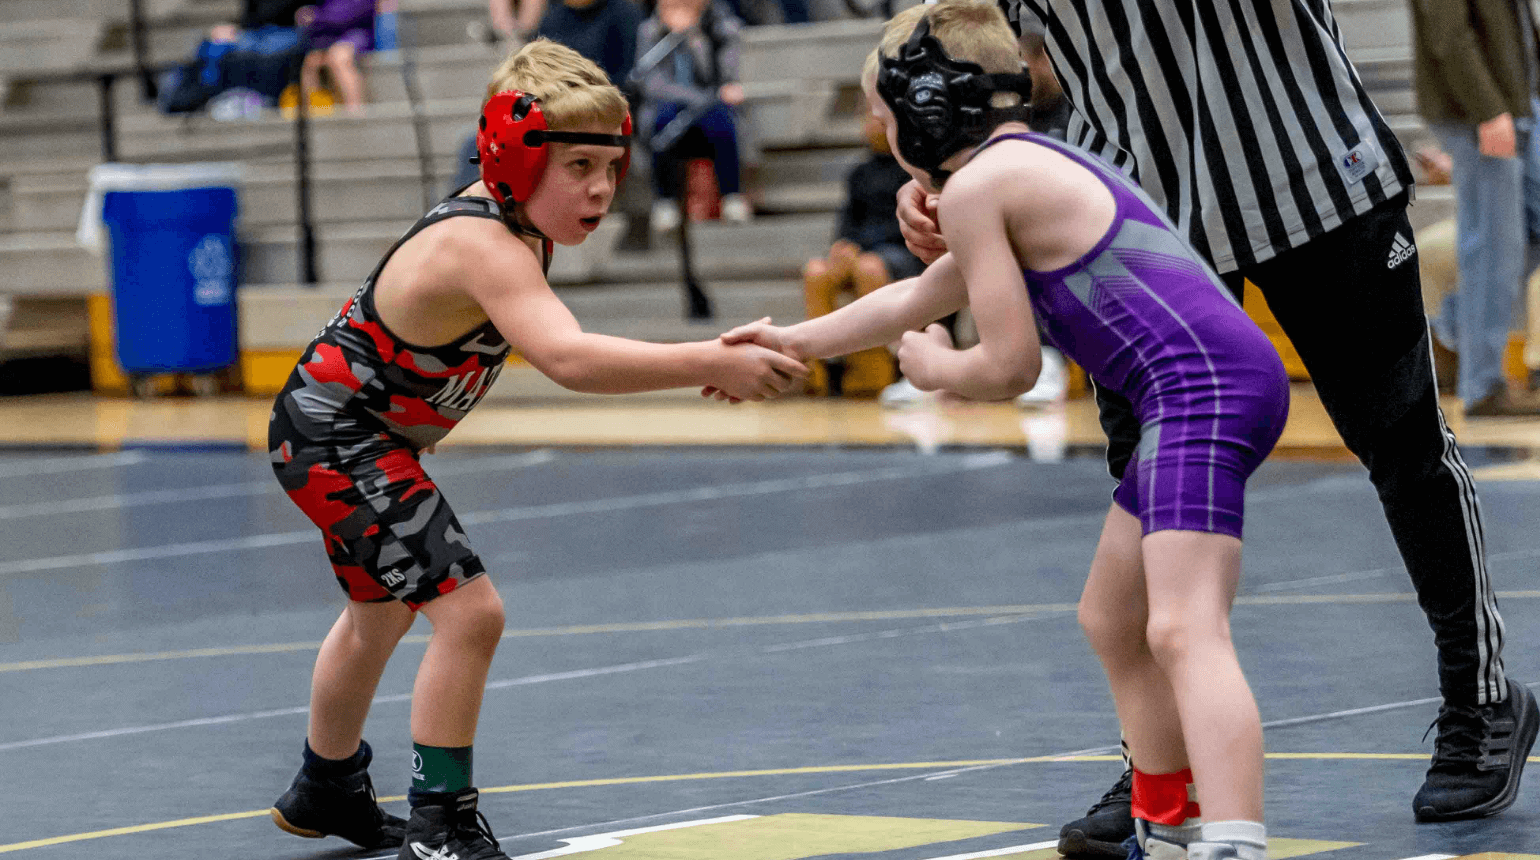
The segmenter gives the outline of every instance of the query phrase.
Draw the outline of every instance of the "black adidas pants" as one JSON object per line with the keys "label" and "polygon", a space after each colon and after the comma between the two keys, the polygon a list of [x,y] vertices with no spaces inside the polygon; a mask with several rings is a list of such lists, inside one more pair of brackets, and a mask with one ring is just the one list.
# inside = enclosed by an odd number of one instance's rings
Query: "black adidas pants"
{"label": "black adidas pants", "polygon": [[[1368,469],[1399,550],[1436,638],[1441,693],[1451,703],[1478,705],[1504,701],[1508,692],[1502,664],[1503,626],[1486,568],[1482,520],[1473,481],[1439,409],[1416,257],[1405,248],[1414,237],[1406,213],[1408,198],[1404,193],[1300,247],[1221,278],[1238,298],[1247,278],[1258,287],[1307,368],[1327,412],[1348,447]],[[1138,442],[1139,425],[1126,398],[1097,387],[1102,426],[1109,438],[1108,461],[1113,477],[1120,478]]]}

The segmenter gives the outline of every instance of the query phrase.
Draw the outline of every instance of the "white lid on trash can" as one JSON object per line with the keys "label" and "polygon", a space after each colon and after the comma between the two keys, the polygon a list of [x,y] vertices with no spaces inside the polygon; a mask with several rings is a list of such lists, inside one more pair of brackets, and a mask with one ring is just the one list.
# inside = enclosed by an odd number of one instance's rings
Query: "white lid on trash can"
{"label": "white lid on trash can", "polygon": [[76,237],[79,244],[96,254],[103,252],[103,231],[102,212],[105,192],[114,191],[170,191],[197,188],[224,187],[239,187],[242,179],[241,164],[234,162],[199,162],[180,164],[138,164],[106,163],[93,166],[89,173],[89,187],[78,225]]}

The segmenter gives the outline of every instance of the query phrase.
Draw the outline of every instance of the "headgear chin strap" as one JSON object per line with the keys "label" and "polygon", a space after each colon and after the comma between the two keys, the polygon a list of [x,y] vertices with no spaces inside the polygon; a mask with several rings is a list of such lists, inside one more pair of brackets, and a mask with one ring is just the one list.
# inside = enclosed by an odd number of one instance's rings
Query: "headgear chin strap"
{"label": "headgear chin strap", "polygon": [[[939,41],[930,32],[928,19],[922,19],[896,57],[881,57],[876,89],[896,118],[899,153],[909,164],[930,174],[936,186],[941,186],[949,174],[939,166],[957,153],[984,142],[994,128],[1005,121],[1026,121],[1030,115],[1031,77],[1024,70],[1018,73],[988,74],[976,63],[954,60],[947,56]],[[990,105],[991,97],[998,92],[1017,93],[1021,103],[1015,106],[998,109]]]}

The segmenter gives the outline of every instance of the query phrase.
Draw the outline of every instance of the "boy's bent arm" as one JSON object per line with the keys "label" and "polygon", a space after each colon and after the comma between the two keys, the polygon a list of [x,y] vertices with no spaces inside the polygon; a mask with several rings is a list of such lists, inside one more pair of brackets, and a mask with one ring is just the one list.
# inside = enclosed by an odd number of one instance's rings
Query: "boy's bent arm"
{"label": "boy's bent arm", "polygon": [[[567,389],[588,393],[619,394],[722,383],[724,346],[715,341],[678,344],[658,344],[584,332],[574,316],[549,287],[533,251],[504,231],[473,242],[459,236],[446,250],[443,275],[454,278],[479,304],[513,349],[543,374]],[[494,222],[486,222],[491,231],[503,231]]]}
{"label": "boy's bent arm", "polygon": [[948,254],[932,264],[919,276],[885,286],[829,314],[799,323],[786,329],[786,344],[792,354],[804,358],[837,356],[887,344],[896,340],[906,331],[916,329],[959,310],[967,304],[967,290],[954,259]]}
{"label": "boy's bent arm", "polygon": [[977,346],[948,354],[939,370],[941,388],[975,399],[994,400],[1012,397],[1031,389],[1041,368],[1041,350],[1033,312],[1021,268],[1010,240],[995,170],[959,173],[941,197],[942,221],[953,226],[948,232],[948,242],[961,273],[980,340]]}

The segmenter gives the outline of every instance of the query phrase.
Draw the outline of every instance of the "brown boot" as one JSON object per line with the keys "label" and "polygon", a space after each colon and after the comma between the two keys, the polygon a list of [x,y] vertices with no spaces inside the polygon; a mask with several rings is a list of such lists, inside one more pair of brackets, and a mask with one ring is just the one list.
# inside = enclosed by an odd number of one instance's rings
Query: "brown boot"
{"label": "brown boot", "polygon": [[1511,392],[1506,384],[1499,384],[1493,386],[1487,395],[1468,405],[1464,410],[1466,417],[1531,417],[1540,416],[1540,397],[1528,392],[1517,394]]}

